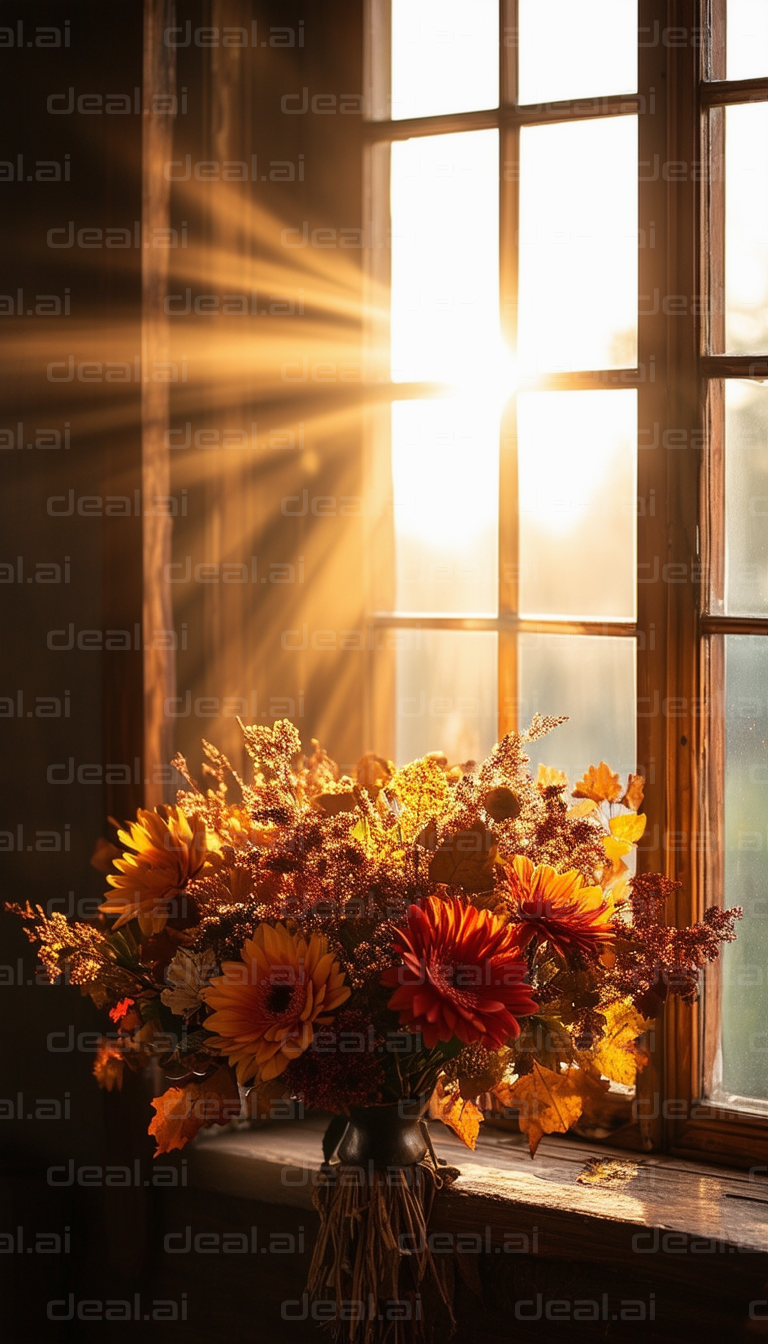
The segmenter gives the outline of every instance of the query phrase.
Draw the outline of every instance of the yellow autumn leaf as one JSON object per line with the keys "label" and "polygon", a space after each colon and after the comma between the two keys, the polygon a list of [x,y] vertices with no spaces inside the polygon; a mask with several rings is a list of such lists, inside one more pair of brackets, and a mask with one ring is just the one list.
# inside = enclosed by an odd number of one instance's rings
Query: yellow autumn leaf
{"label": "yellow autumn leaf", "polygon": [[[606,865],[602,874],[600,884],[604,892],[612,891],[614,884],[622,880],[626,880],[626,875],[629,870],[621,857],[613,857]],[[603,839],[614,839],[611,837],[603,837]]]}
{"label": "yellow autumn leaf", "polygon": [[630,892],[629,880],[626,875],[620,875],[615,877],[606,893],[606,902],[615,910],[626,904],[629,898]]}
{"label": "yellow autumn leaf", "polygon": [[641,838],[645,830],[647,820],[645,814],[625,814],[611,818],[609,825],[612,835],[619,839],[634,843]]}
{"label": "yellow autumn leaf", "polygon": [[431,1099],[428,1113],[429,1119],[439,1120],[452,1129],[468,1148],[475,1150],[480,1125],[483,1119],[483,1114],[473,1101],[463,1099],[458,1088],[447,1090],[441,1077],[438,1081]]}
{"label": "yellow autumn leaf", "polygon": [[647,1053],[639,1049],[636,1043],[639,1037],[651,1027],[651,1022],[643,1017],[628,999],[611,1005],[605,1009],[606,1027],[605,1034],[589,1054],[595,1066],[603,1076],[626,1086],[633,1086],[637,1072],[649,1062]]}
{"label": "yellow autumn leaf", "polygon": [[561,787],[567,786],[568,781],[565,773],[553,767],[539,764],[537,775],[537,784],[540,789],[554,786]]}
{"label": "yellow autumn leaf", "polygon": [[520,1078],[512,1085],[503,1084],[493,1090],[502,1104],[517,1109],[520,1128],[528,1137],[530,1153],[533,1157],[544,1134],[567,1132],[582,1114],[583,1102],[580,1092],[581,1086],[580,1070],[572,1068],[559,1073],[544,1067],[535,1061],[531,1072]]}
{"label": "yellow autumn leaf", "polygon": [[604,801],[611,802],[617,801],[622,794],[622,789],[619,776],[611,771],[606,762],[602,762],[596,767],[590,766],[576,785],[573,791],[573,796],[577,798],[589,798],[599,803]]}
{"label": "yellow autumn leaf", "polygon": [[567,810],[567,815],[569,819],[579,819],[594,813],[597,809],[597,803],[592,799],[584,799]]}
{"label": "yellow autumn leaf", "polygon": [[602,837],[603,846],[607,856],[612,862],[620,859],[631,851],[633,847],[631,842],[610,835]]}

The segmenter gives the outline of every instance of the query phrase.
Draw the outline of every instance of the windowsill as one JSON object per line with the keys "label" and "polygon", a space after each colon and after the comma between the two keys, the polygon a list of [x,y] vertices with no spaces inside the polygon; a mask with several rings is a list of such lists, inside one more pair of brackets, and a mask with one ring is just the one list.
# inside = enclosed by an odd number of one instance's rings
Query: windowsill
{"label": "windowsill", "polygon": [[[485,1235],[489,1247],[514,1233],[537,1233],[531,1252],[580,1259],[609,1258],[613,1263],[626,1262],[636,1269],[660,1255],[678,1280],[700,1281],[715,1248],[721,1268],[723,1255],[741,1257],[727,1260],[729,1271],[768,1272],[768,1181],[760,1174],[730,1170],[661,1155],[633,1154],[607,1146],[594,1147],[574,1139],[544,1139],[534,1160],[530,1160],[524,1136],[487,1131],[473,1154],[437,1124],[432,1130],[436,1152],[463,1173],[454,1186],[442,1193],[433,1210],[431,1229]],[[314,1117],[300,1122],[271,1124],[260,1129],[203,1134],[188,1154],[189,1185],[221,1194],[306,1209],[310,1208],[314,1178],[320,1164],[324,1119]],[[588,1159],[614,1158],[637,1165],[635,1177],[622,1187],[578,1185],[577,1178]]]}

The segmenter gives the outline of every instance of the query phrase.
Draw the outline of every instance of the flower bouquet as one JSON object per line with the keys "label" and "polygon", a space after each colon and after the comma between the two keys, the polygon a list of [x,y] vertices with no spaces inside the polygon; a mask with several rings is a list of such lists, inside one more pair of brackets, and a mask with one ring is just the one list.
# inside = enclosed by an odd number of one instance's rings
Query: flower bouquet
{"label": "flower bouquet", "polygon": [[631,774],[625,784],[601,761],[570,789],[564,773],[543,766],[531,774],[528,749],[564,720],[536,716],[526,732],[506,736],[481,764],[452,765],[435,753],[400,768],[369,752],[347,778],[316,742],[305,758],[294,725],[241,726],[253,774],[246,779],[211,745],[205,742],[204,787],[198,786],[181,756],[173,762],[187,783],[174,805],[140,813],[118,833],[121,849],[101,843],[98,862],[107,861],[109,890],[96,923],[69,923],[63,915],[16,906],[51,978],[65,975],[113,1019],[93,1069],[101,1086],[120,1089],[125,1071],[159,1062],[167,1078],[149,1127],[160,1154],[183,1146],[203,1128],[241,1117],[276,1118],[312,1107],[332,1114],[315,1198],[321,1225],[307,1286],[314,1298],[336,1303],[335,1331],[369,1344],[404,1317],[390,1304],[406,1304],[410,1339],[423,1329],[422,1295],[451,1318],[450,1283],[431,1257],[424,1231],[436,1193],[460,1173],[436,1160],[425,1121],[440,1119],[473,1148],[484,1114],[515,1115],[533,1154],[543,1134],[562,1132],[598,1113],[612,1082],[630,1086],[647,1059],[640,1040],[670,992],[694,1001],[702,964],[715,959],[741,911],[707,910],[703,922],[681,930],[664,924],[665,903],[677,884],[660,875],[631,876],[627,860],[644,831],[642,778]]}

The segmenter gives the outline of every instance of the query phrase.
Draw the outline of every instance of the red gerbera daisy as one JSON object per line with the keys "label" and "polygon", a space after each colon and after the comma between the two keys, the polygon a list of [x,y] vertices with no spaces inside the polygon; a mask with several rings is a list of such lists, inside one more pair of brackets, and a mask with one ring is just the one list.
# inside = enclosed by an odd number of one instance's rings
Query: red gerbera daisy
{"label": "red gerbera daisy", "polygon": [[510,923],[521,946],[525,949],[532,938],[545,939],[564,956],[576,952],[586,955],[599,955],[616,936],[611,920],[615,910],[599,886],[584,886],[583,876],[575,870],[560,874],[546,864],[535,867],[526,856],[517,855],[508,870]]}
{"label": "red gerbera daisy", "polygon": [[478,1042],[495,1049],[521,1032],[517,1017],[537,1011],[524,978],[527,972],[515,934],[501,919],[486,910],[479,911],[455,896],[442,899],[431,895],[422,906],[412,905],[408,911],[408,929],[395,932],[394,945],[404,964],[387,969],[382,976],[383,985],[397,987],[387,1006],[399,1013],[401,1025],[419,1031],[428,1049],[455,1037],[466,1044]]}

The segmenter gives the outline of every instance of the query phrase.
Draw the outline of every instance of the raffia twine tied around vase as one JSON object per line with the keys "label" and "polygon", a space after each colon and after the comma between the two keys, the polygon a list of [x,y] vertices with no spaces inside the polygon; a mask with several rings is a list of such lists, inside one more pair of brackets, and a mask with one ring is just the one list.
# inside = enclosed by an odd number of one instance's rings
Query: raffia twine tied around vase
{"label": "raffia twine tied around vase", "polygon": [[436,1262],[429,1245],[428,1227],[436,1195],[460,1175],[457,1169],[439,1164],[422,1120],[421,1125],[428,1153],[418,1161],[405,1165],[380,1166],[373,1159],[362,1165],[336,1160],[324,1163],[312,1199],[321,1221],[306,1288],[314,1302],[331,1302],[333,1315],[324,1323],[340,1344],[418,1344],[431,1338],[431,1327],[439,1316],[447,1333],[454,1333],[452,1265]]}

